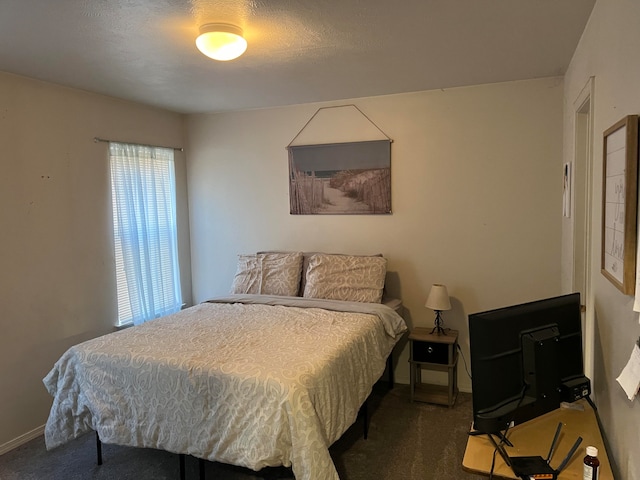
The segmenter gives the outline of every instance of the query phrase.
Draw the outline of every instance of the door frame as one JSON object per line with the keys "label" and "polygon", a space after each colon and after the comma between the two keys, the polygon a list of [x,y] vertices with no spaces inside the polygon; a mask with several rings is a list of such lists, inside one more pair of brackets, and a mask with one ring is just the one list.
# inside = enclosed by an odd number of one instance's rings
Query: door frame
{"label": "door frame", "polygon": [[594,139],[593,134],[595,77],[590,77],[573,103],[573,127],[574,131],[573,170],[572,181],[573,185],[572,212],[572,290],[581,292],[584,360],[585,375],[590,378],[593,384],[594,372],[595,340],[595,310],[592,289],[592,209],[593,187],[593,149]]}

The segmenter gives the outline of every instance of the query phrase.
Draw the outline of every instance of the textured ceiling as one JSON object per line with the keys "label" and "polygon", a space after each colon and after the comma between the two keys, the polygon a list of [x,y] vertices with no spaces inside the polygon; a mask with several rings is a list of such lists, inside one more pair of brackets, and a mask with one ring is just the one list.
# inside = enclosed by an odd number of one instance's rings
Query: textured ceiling
{"label": "textured ceiling", "polygon": [[[0,0],[0,70],[187,113],[267,107],[561,75],[566,69],[596,0]],[[201,23],[231,22],[244,28],[249,47],[243,56],[231,62],[216,62],[199,53],[194,44]]]}

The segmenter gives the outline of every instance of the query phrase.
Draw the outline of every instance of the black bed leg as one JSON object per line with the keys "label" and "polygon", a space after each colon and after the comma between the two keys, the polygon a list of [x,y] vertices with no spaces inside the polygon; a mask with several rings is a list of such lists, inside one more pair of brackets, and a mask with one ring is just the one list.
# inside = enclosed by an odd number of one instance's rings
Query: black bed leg
{"label": "black bed leg", "polygon": [[200,480],[205,480],[205,460],[201,458],[199,460],[199,476]]}
{"label": "black bed leg", "polygon": [[185,469],[185,454],[179,454],[180,477],[180,480],[185,480],[186,476]]}
{"label": "black bed leg", "polygon": [[368,439],[368,429],[369,425],[368,412],[368,398],[363,404],[361,408],[363,416],[363,420],[364,424],[363,426],[364,434],[364,439]]}
{"label": "black bed leg", "polygon": [[102,447],[101,440],[100,440],[98,432],[96,430],[96,439],[97,459],[97,464],[101,466],[103,462],[102,457]]}
{"label": "black bed leg", "polygon": [[388,381],[389,389],[393,389],[394,387],[394,379],[393,358],[393,351],[388,357],[387,361],[388,377]]}

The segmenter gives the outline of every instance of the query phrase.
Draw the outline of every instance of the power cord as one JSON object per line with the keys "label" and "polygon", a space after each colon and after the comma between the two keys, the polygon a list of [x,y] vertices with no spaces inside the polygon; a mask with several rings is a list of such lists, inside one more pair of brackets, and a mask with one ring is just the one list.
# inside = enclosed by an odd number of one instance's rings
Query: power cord
{"label": "power cord", "polygon": [[[511,463],[508,456],[504,450],[504,444],[509,443],[507,437],[510,428],[513,424],[513,420],[508,422],[504,431],[501,436],[500,442],[496,444],[493,439],[492,434],[488,434],[488,435],[495,447],[492,460],[491,469],[489,475],[489,479],[492,480],[494,475],[496,453],[500,453],[507,466],[511,467]],[[528,385],[525,383],[522,388],[519,400],[516,409],[520,407],[521,404],[524,399],[525,395]]]}
{"label": "power cord", "polygon": [[462,357],[464,365],[465,370],[470,379],[472,379],[472,376],[469,370],[466,359],[459,343],[457,344],[457,348],[459,352]]}

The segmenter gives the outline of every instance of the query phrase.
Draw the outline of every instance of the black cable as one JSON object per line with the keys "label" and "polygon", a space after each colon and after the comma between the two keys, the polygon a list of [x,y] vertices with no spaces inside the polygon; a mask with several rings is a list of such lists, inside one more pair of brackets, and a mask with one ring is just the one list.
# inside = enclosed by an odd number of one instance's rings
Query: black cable
{"label": "black cable", "polygon": [[[589,395],[584,397],[590,405],[594,412],[599,431],[600,431],[604,447],[607,452],[611,452],[611,448],[603,425],[598,411],[597,407]],[[613,466],[612,464],[612,468],[616,468]]]}
{"label": "black cable", "polygon": [[498,448],[494,449],[492,460],[491,467],[489,475],[489,480],[492,480],[495,466],[496,452],[497,454]]}
{"label": "black cable", "polygon": [[465,370],[470,379],[472,379],[472,376],[468,368],[467,364],[466,359],[461,348],[460,344],[457,344],[457,347],[461,356],[462,356],[463,361]]}
{"label": "black cable", "polygon": [[[495,464],[495,455],[500,449],[504,449],[504,444],[507,440],[507,435],[510,428],[514,421],[508,422],[506,428],[501,436],[501,439],[494,450],[492,464],[489,478],[491,479],[493,476]],[[528,385],[525,383],[522,388],[521,394],[517,404],[514,410],[518,409],[524,399],[526,391]],[[509,463],[505,458],[505,464],[510,467]]]}

